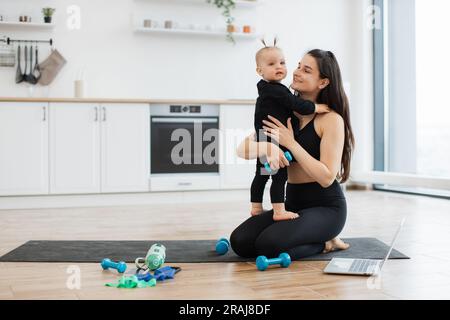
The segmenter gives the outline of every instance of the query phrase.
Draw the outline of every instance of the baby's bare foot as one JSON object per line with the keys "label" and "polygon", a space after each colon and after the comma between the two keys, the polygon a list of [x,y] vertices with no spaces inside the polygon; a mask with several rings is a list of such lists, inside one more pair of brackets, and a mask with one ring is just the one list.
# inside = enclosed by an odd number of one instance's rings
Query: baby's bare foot
{"label": "baby's bare foot", "polygon": [[276,221],[290,220],[298,218],[300,216],[296,213],[294,213],[289,211],[285,211],[283,212],[274,212],[273,216],[273,220]]}
{"label": "baby's bare foot", "polygon": [[325,243],[325,248],[323,251],[323,253],[327,253],[338,250],[345,250],[349,248],[351,246],[340,239],[340,238],[337,237]]}
{"label": "baby's bare foot", "polygon": [[265,211],[261,208],[262,209],[256,208],[252,208],[251,211],[251,216],[255,216],[260,214]]}
{"label": "baby's bare foot", "polygon": [[262,204],[263,203],[252,203],[251,206],[251,216],[254,216],[259,214],[263,212],[264,212],[264,210]]}

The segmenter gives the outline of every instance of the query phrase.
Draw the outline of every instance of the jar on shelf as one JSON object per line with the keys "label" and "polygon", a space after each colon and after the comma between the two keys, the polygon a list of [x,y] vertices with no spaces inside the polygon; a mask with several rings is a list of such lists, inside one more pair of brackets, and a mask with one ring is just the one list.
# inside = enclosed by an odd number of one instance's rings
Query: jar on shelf
{"label": "jar on shelf", "polygon": [[243,28],[243,33],[251,33],[252,31],[252,29],[250,25],[244,25]]}
{"label": "jar on shelf", "polygon": [[237,28],[236,25],[230,24],[228,25],[227,26],[227,32],[232,33],[237,32]]}

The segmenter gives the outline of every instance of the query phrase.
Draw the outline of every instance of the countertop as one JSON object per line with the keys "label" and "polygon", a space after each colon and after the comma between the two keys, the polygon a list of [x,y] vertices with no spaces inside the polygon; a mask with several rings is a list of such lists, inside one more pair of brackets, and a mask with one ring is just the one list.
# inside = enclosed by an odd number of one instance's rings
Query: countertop
{"label": "countertop", "polygon": [[86,103],[127,103],[146,104],[144,103],[153,104],[218,104],[241,105],[245,104],[254,105],[256,100],[242,100],[238,99],[218,100],[202,100],[184,99],[186,100],[178,99],[152,99],[148,98],[138,99],[122,99],[100,98],[56,98],[34,97],[0,97],[0,102],[63,102]]}

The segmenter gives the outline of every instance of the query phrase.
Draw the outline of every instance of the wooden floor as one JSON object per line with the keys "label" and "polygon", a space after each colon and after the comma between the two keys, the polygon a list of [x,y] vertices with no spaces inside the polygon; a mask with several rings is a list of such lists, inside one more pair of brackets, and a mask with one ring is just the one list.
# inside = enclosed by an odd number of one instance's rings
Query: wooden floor
{"label": "wooden floor", "polygon": [[[348,191],[348,220],[341,237],[375,237],[387,243],[391,240],[401,218],[406,215],[407,221],[398,239],[397,249],[410,256],[412,260],[389,260],[379,278],[326,275],[321,272],[327,262],[295,262],[288,268],[271,268],[264,272],[257,271],[254,263],[213,263],[179,264],[183,270],[175,278],[151,288],[130,290],[105,287],[105,283],[118,280],[117,274],[101,270],[99,264],[77,264],[81,273],[80,289],[68,289],[67,284],[70,275],[66,272],[74,264],[60,263],[0,263],[0,299],[450,299],[450,201],[446,200],[373,191]],[[0,210],[0,256],[29,240],[93,240],[100,239],[119,240],[174,239],[216,239],[223,235],[229,235],[233,228],[247,217],[248,205],[245,201],[221,203],[219,198],[217,204],[204,203],[142,206],[30,210]]]}

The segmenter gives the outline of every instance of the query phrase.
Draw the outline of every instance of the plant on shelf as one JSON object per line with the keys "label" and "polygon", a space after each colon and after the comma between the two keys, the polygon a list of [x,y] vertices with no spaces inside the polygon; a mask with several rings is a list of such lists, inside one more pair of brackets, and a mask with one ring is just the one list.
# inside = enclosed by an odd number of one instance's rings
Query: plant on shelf
{"label": "plant on shelf", "polygon": [[231,14],[231,9],[235,9],[235,0],[206,0],[208,4],[209,3],[213,3],[217,8],[222,9],[222,15],[225,16],[227,25],[227,40],[232,41],[230,42],[235,43],[235,41],[233,37],[233,32],[235,31],[235,27],[233,24],[234,18]]}
{"label": "plant on shelf", "polygon": [[47,7],[42,9],[42,12],[44,16],[44,22],[47,23],[51,23],[52,19],[52,16],[56,9]]}

